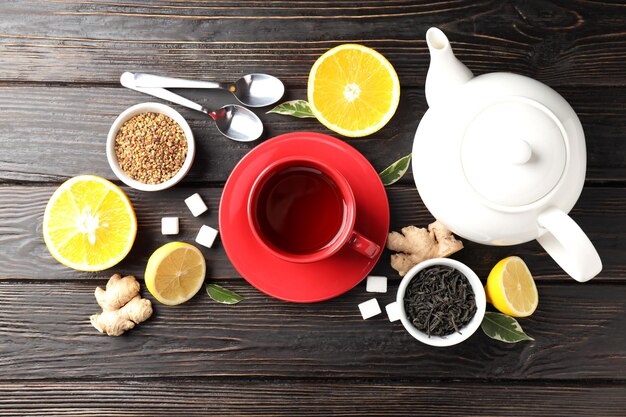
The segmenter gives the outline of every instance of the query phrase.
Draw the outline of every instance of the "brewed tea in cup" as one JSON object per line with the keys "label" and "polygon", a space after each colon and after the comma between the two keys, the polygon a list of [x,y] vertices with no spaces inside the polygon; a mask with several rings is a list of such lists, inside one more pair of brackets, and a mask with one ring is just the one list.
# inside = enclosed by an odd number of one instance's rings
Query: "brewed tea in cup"
{"label": "brewed tea in cup", "polygon": [[277,256],[291,262],[314,262],[330,257],[347,243],[350,247],[368,257],[372,258],[378,254],[380,247],[354,230],[356,211],[354,195],[349,185],[341,173],[326,164],[305,157],[288,157],[280,160],[272,164],[261,173],[253,185],[248,203],[248,215],[251,228],[257,240]]}

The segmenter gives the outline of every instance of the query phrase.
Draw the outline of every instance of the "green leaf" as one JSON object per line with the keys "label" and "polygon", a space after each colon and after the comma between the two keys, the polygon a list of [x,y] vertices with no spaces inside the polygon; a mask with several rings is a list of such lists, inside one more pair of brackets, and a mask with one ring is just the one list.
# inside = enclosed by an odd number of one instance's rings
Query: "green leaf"
{"label": "green leaf", "polygon": [[497,340],[507,343],[516,343],[525,340],[535,340],[526,334],[525,334],[518,322],[515,319],[504,314],[492,312],[486,312],[483,320],[481,324],[481,327],[484,333],[491,338]]}
{"label": "green leaf", "polygon": [[395,183],[405,174],[409,167],[411,159],[411,154],[410,154],[403,157],[392,164],[379,173],[379,175],[382,181],[384,186],[387,186]]}
{"label": "green leaf", "polygon": [[287,101],[280,104],[275,107],[266,113],[275,113],[279,114],[292,116],[300,118],[315,118],[315,117],[308,102],[304,100],[294,100],[290,101]]}
{"label": "green leaf", "polygon": [[238,303],[245,299],[241,296],[232,291],[226,289],[216,284],[207,284],[205,287],[208,294],[214,301],[224,304],[232,305]]}

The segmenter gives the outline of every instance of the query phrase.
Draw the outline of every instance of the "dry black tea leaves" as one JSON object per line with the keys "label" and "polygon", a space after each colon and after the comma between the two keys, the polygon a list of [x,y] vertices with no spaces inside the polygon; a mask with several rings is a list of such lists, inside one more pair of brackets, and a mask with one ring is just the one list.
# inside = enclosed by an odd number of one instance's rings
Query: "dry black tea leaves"
{"label": "dry black tea leaves", "polygon": [[184,132],[179,124],[171,118],[163,114],[155,113],[142,113],[126,121],[121,127],[115,138],[115,151],[118,163],[123,171],[130,177],[145,184],[160,184],[170,179],[183,167],[187,154],[187,141]]}
{"label": "dry black tea leaves", "polygon": [[404,307],[409,320],[416,328],[429,336],[445,336],[457,332],[461,333],[460,329],[471,321],[476,312],[475,295],[467,277],[455,268],[444,266],[433,266],[422,270],[408,283],[404,298]]}

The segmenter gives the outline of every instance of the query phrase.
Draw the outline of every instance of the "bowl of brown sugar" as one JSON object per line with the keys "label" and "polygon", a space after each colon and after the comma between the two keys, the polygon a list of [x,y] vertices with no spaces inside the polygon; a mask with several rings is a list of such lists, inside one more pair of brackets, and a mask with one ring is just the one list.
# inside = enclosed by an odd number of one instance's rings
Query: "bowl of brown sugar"
{"label": "bowl of brown sugar", "polygon": [[143,191],[157,191],[166,189],[178,183],[187,173],[191,167],[195,153],[195,144],[192,131],[185,119],[174,108],[158,103],[141,103],[129,108],[119,115],[111,127],[107,138],[106,151],[108,161],[115,175],[128,186]]}

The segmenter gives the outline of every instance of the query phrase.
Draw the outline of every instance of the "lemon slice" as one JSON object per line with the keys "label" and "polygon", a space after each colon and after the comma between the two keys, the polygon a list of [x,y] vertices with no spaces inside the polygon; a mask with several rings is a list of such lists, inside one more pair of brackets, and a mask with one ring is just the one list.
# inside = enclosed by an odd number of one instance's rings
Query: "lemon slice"
{"label": "lemon slice", "polygon": [[135,240],[137,229],[136,215],[128,198],[120,188],[103,178],[91,175],[81,175],[67,180],[52,195],[46,207],[43,222],[43,237],[48,250],[55,259],[66,266],[83,271],[100,271],[116,265],[128,254]]}
{"label": "lemon slice", "polygon": [[531,315],[536,309],[538,305],[538,292],[533,278],[528,268],[522,259],[518,257],[512,256],[501,260],[495,266],[489,274],[486,287],[487,296],[494,307],[503,313],[513,317],[526,317]]}
{"label": "lemon slice", "polygon": [[313,113],[320,122],[333,131],[348,137],[362,137],[373,133],[384,127],[394,114],[398,106],[400,94],[400,84],[395,70],[386,58],[373,49],[357,44],[344,44],[331,49],[318,58],[311,69],[308,81],[308,99]]}
{"label": "lemon slice", "polygon": [[181,242],[171,242],[157,249],[149,259],[145,273],[145,280],[146,286],[152,295],[160,302],[167,305],[177,305],[185,302],[192,298],[200,289],[204,281],[206,270],[205,258],[199,249],[189,244]]}

